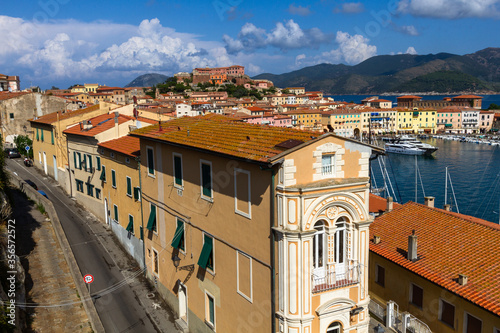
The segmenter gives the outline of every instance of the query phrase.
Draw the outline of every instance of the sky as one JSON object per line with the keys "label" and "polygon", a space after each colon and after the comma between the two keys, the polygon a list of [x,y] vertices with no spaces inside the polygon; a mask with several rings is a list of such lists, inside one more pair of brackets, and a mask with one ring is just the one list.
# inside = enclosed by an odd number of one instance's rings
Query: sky
{"label": "sky", "polygon": [[55,86],[62,89],[74,84],[95,83],[111,86],[124,86],[138,76],[147,73],[158,73],[170,76],[180,71],[191,72],[194,67],[240,65],[245,66],[245,72],[251,76],[263,73],[279,74],[322,63],[354,65],[376,55],[409,53],[421,55],[444,52],[463,55],[489,47],[500,47],[500,0],[417,0],[361,1],[357,2],[324,0],[287,2],[283,1],[217,0],[202,1],[128,0],[82,0],[18,0],[3,3],[0,10],[0,73],[7,75],[19,75],[22,87],[39,86],[44,90]]}

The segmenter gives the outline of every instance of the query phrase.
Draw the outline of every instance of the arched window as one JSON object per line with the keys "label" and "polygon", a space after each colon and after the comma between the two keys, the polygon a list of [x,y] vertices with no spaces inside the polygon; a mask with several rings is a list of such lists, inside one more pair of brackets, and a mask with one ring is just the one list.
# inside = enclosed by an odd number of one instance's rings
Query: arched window
{"label": "arched window", "polygon": [[326,244],[326,240],[325,225],[324,221],[319,221],[313,226],[316,231],[313,240],[313,266],[316,274],[324,272],[325,264],[326,260],[325,256]]}
{"label": "arched window", "polygon": [[345,267],[347,251],[346,250],[346,234],[347,236],[346,228],[348,221],[346,217],[341,217],[335,222],[336,228],[334,239],[334,261],[336,264],[335,272],[336,271],[338,276],[345,273]]}
{"label": "arched window", "polygon": [[331,324],[330,324],[326,332],[329,333],[341,333],[342,331],[342,326],[339,322],[335,322]]}

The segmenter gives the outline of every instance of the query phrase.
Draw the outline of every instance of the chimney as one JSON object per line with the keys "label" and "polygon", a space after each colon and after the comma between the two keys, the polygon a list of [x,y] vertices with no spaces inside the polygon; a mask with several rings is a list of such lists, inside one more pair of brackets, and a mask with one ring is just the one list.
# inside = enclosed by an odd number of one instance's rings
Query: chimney
{"label": "chimney", "polygon": [[381,240],[380,236],[375,235],[374,238],[373,242],[375,243],[373,244],[378,244],[382,241]]}
{"label": "chimney", "polygon": [[458,279],[458,281],[459,285],[463,286],[467,284],[468,280],[468,277],[467,276],[463,274],[459,274]]}
{"label": "chimney", "polygon": [[451,211],[451,205],[449,204],[445,204],[444,206],[444,210],[449,211]]}
{"label": "chimney", "polygon": [[431,196],[428,196],[424,198],[425,200],[425,205],[431,208],[434,208],[434,200],[435,198]]}
{"label": "chimney", "polygon": [[114,124],[115,130],[115,137],[118,138],[119,136],[119,124],[118,117],[119,113],[117,112],[114,113],[115,117],[114,115],[114,120],[115,126]]}
{"label": "chimney", "polygon": [[408,238],[408,248],[407,259],[412,261],[416,261],[418,259],[417,252],[417,237],[415,234],[415,230],[413,230],[411,235]]}
{"label": "chimney", "polygon": [[389,212],[393,210],[393,199],[390,195],[387,199],[387,205],[386,212]]}

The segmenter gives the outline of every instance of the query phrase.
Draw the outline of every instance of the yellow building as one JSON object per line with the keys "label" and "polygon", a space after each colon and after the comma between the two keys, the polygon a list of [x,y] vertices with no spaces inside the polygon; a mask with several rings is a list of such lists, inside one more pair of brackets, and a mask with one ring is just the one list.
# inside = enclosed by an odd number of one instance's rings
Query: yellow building
{"label": "yellow building", "polygon": [[322,112],[322,123],[325,129],[334,133],[341,136],[346,137],[360,137],[362,124],[361,121],[361,115],[358,110],[344,109],[339,109],[335,110],[326,111]]}
{"label": "yellow building", "polygon": [[318,130],[322,130],[323,112],[324,111],[303,108],[295,110],[286,112],[286,114],[292,117],[292,125],[296,127],[307,129]]}
{"label": "yellow building", "polygon": [[85,92],[89,93],[93,93],[97,92],[98,87],[99,89],[99,84],[89,84],[85,83],[84,85],[85,89]]}
{"label": "yellow building", "polygon": [[71,93],[85,93],[86,91],[85,87],[80,85],[77,85],[71,88]]}
{"label": "yellow building", "polygon": [[371,134],[376,134],[395,133],[398,126],[398,112],[392,109],[386,110],[377,109],[373,108],[366,108],[360,111],[361,116],[362,130],[363,134],[368,134],[371,128]]}
{"label": "yellow building", "polygon": [[383,150],[330,134],[319,136],[314,132],[255,125],[236,121],[220,115],[211,114],[206,116],[184,117],[135,131],[131,135],[139,138],[141,145],[141,170],[143,217],[146,226],[145,241],[148,276],[178,316],[177,324],[193,332],[368,332],[368,277],[365,269],[368,265],[368,228],[372,220],[368,212],[369,188],[368,168],[369,158]]}
{"label": "yellow building", "polygon": [[384,308],[386,303],[393,300],[392,307],[399,310],[399,314],[395,311],[388,311],[396,324],[404,322],[402,316],[409,318],[411,324],[424,323],[432,332],[449,333],[453,332],[474,333],[479,332],[496,333],[500,332],[500,225],[469,216],[434,208],[434,198],[427,196],[425,205],[410,202],[396,208],[375,219],[370,228],[370,297]]}
{"label": "yellow building", "polygon": [[142,222],[139,173],[139,169],[140,143],[137,137],[125,136],[120,138],[98,143],[99,148],[98,151],[100,159],[101,167],[98,171],[98,175],[102,185],[102,197],[104,201],[103,217],[105,221],[131,256],[144,268],[144,250],[142,236]]}
{"label": "yellow building", "polygon": [[105,103],[91,107],[74,111],[66,111],[56,112],[32,119],[30,121],[33,134],[33,148],[34,165],[48,175],[52,177],[61,184],[62,188],[69,193],[68,172],[67,139],[63,131],[74,125],[99,115],[105,114],[109,112],[110,106]]}
{"label": "yellow building", "polygon": [[424,133],[435,134],[437,129],[437,125],[436,121],[437,117],[437,111],[434,109],[416,110],[418,109],[412,110],[407,109],[403,110],[398,110],[397,115],[397,133],[412,133],[417,134]]}

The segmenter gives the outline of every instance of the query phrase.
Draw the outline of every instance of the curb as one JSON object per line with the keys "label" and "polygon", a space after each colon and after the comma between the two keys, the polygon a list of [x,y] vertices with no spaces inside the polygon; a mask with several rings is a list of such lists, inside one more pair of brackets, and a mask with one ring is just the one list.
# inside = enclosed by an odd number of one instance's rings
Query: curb
{"label": "curb", "polygon": [[95,306],[92,301],[75,258],[60,222],[56,211],[51,201],[43,196],[17,176],[9,170],[6,170],[10,177],[11,183],[25,193],[29,198],[38,202],[42,202],[51,221],[55,233],[60,245],[74,281],[77,290],[82,300],[83,305],[94,332],[105,332],[104,328],[96,310]]}

